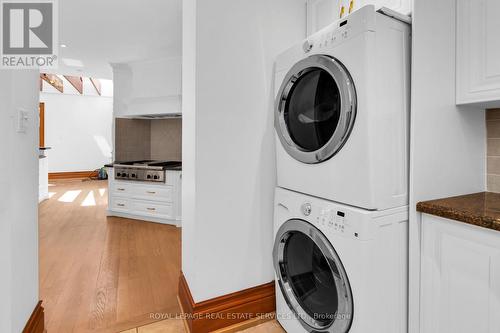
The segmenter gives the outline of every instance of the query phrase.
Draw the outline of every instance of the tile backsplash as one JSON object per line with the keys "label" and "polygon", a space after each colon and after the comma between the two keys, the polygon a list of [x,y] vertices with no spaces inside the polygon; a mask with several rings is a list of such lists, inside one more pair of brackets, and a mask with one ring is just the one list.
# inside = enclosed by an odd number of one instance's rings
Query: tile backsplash
{"label": "tile backsplash", "polygon": [[500,193],[500,109],[491,109],[486,111],[487,142],[487,191],[496,192]]}
{"label": "tile backsplash", "polygon": [[172,160],[182,161],[182,119],[178,118],[149,120],[116,118],[115,123],[115,161],[145,160]]}
{"label": "tile backsplash", "polygon": [[181,161],[182,157],[182,119],[178,118],[171,119],[167,119],[151,120],[151,159],[156,160],[160,160]]}
{"label": "tile backsplash", "polygon": [[115,121],[115,145],[114,149],[115,153],[115,161],[145,160],[150,159],[151,143],[150,136],[151,138],[151,129],[150,120],[134,119],[127,119],[117,118]]}

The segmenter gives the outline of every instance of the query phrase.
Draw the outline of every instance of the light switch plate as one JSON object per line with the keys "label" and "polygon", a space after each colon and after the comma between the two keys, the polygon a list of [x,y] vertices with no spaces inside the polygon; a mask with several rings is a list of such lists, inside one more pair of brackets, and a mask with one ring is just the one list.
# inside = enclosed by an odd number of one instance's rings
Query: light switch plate
{"label": "light switch plate", "polygon": [[18,133],[26,133],[27,129],[27,123],[29,119],[28,114],[28,112],[22,109],[18,109],[17,112],[17,124],[16,129]]}

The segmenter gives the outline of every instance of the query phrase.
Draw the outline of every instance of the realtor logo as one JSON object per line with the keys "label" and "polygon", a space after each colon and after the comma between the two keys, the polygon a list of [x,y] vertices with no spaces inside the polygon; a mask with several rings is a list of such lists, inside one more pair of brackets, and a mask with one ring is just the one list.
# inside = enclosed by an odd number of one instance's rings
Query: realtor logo
{"label": "realtor logo", "polygon": [[56,67],[57,56],[56,52],[58,48],[57,39],[57,17],[56,4],[54,0],[27,1],[11,0],[0,0],[2,21],[1,28],[2,47],[1,54],[1,68],[52,68]]}

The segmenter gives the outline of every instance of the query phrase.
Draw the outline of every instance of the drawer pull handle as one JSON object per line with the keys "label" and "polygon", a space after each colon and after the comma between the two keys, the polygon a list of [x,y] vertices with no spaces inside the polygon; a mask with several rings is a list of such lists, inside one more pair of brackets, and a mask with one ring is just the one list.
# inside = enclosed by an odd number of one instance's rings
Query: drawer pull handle
{"label": "drawer pull handle", "polygon": [[148,194],[156,194],[156,192],[154,191],[147,191]]}
{"label": "drawer pull handle", "polygon": [[125,207],[125,204],[118,203],[117,206],[121,207]]}
{"label": "drawer pull handle", "polygon": [[118,191],[125,191],[125,189],[123,188],[117,188]]}
{"label": "drawer pull handle", "polygon": [[153,208],[147,208],[147,210],[151,211],[155,211],[157,209]]}

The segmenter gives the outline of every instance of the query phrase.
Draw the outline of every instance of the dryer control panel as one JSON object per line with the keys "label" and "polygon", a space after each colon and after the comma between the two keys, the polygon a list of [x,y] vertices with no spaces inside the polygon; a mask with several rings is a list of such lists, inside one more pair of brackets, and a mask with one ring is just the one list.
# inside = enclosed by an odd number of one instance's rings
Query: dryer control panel
{"label": "dryer control panel", "polygon": [[374,6],[366,6],[361,8],[348,16],[333,23],[318,31],[307,38],[303,45],[304,53],[321,53],[327,47],[335,47],[346,41],[359,35],[365,32],[372,32],[376,31],[376,19],[377,15],[383,15],[376,12]]}

